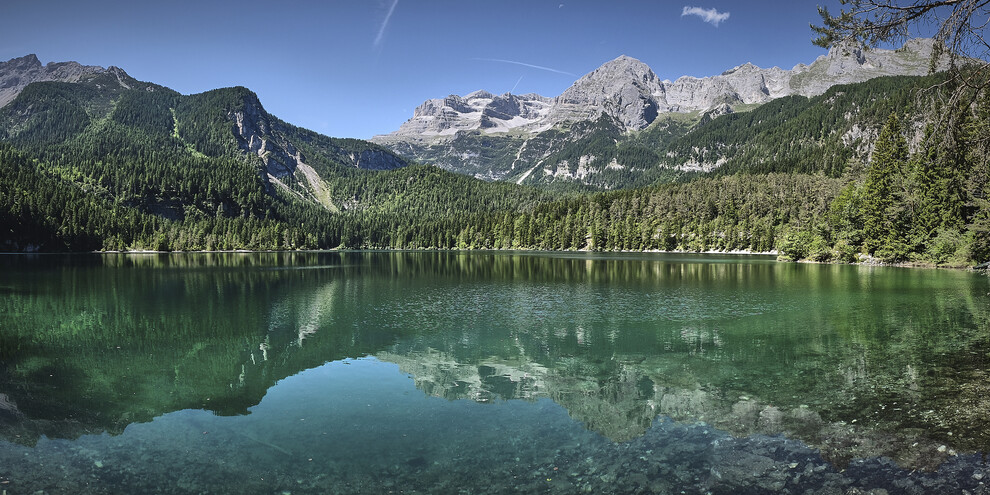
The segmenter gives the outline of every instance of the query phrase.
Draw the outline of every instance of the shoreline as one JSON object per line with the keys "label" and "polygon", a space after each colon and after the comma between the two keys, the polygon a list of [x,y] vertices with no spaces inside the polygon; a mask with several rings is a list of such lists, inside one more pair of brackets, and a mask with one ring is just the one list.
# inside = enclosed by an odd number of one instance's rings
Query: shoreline
{"label": "shoreline", "polygon": [[[354,249],[333,248],[333,249],[262,250],[239,249],[229,250],[169,251],[137,250],[115,251],[81,251],[47,252],[40,251],[26,252],[0,252],[0,255],[69,255],[78,254],[115,255],[212,254],[302,253],[365,252],[438,252],[465,253],[528,253],[551,254],[578,253],[593,254],[674,254],[752,256],[779,256],[779,251],[756,251],[742,250],[720,251],[713,250],[699,251],[675,250],[670,251],[654,250],[635,250],[597,251],[585,249],[575,250],[507,249],[462,249],[408,248],[404,249],[384,248]],[[984,264],[971,265],[940,265],[922,262],[884,263],[871,257],[859,262],[850,263],[804,260],[793,261],[776,259],[782,263],[816,264],[825,265],[848,265],[852,266],[962,270],[974,272],[990,271]]]}

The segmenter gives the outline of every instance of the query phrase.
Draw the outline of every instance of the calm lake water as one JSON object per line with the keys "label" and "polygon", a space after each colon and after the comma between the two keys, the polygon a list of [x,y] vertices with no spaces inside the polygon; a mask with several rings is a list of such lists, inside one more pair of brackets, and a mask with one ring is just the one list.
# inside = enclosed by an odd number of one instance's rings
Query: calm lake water
{"label": "calm lake water", "polygon": [[314,253],[0,256],[0,491],[8,493],[741,493],[983,493],[990,478],[984,455],[990,448],[990,277],[956,271],[778,263],[761,256],[354,252]]}

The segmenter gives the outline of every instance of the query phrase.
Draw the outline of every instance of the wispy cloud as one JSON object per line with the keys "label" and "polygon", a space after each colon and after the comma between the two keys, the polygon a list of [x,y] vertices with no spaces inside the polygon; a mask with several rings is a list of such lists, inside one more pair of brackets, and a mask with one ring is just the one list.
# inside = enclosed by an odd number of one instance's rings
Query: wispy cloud
{"label": "wispy cloud", "polygon": [[531,64],[512,60],[488,58],[471,58],[473,60],[512,64],[532,68],[575,77],[576,75],[568,72],[548,67]]}
{"label": "wispy cloud", "polygon": [[705,22],[707,22],[717,27],[722,22],[723,22],[729,18],[730,14],[729,12],[719,12],[714,8],[708,9],[704,9],[700,7],[694,7],[684,6],[682,12],[682,17],[690,15],[697,16]]}
{"label": "wispy cloud", "polygon": [[394,0],[389,9],[380,27],[376,37],[374,41],[373,46],[380,47],[383,41],[385,33],[391,18],[398,4],[399,0]]}

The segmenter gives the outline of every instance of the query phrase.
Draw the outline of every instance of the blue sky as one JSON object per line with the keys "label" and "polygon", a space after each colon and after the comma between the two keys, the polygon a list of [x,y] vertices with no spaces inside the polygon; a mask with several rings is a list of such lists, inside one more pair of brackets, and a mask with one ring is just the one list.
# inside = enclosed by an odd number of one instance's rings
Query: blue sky
{"label": "blue sky", "polygon": [[748,61],[763,67],[791,68],[798,63],[809,63],[826,51],[813,45],[809,23],[818,21],[817,4],[839,11],[838,0],[796,1],[603,1],[357,0],[351,1],[287,0],[283,2],[242,1],[238,3],[178,0],[172,2],[7,0],[0,16],[0,62],[34,52],[44,62],[75,60],[88,65],[119,66],[137,79],[158,83],[187,94],[238,84],[256,91],[267,110],[285,121],[336,137],[366,138],[395,130],[423,100],[482,90],[557,96],[582,75],[623,54],[645,61],[662,79],[675,79],[682,75],[711,76]]}

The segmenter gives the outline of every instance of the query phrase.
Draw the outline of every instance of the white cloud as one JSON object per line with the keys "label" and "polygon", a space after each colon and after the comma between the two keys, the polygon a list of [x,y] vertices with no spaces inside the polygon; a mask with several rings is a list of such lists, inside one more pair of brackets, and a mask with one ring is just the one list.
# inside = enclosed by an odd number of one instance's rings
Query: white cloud
{"label": "white cloud", "polygon": [[697,16],[705,22],[707,22],[717,27],[720,23],[728,19],[731,13],[727,12],[719,12],[714,8],[708,9],[704,9],[700,7],[694,7],[684,6],[682,12],[682,16],[692,15]]}
{"label": "white cloud", "polygon": [[398,0],[394,0],[391,6],[388,11],[384,20],[381,25],[373,44],[376,47],[380,47],[383,41],[384,35],[389,22],[392,15],[398,3]]}

